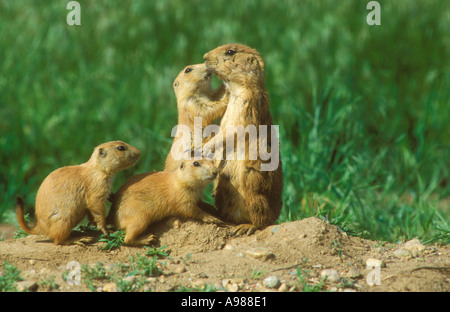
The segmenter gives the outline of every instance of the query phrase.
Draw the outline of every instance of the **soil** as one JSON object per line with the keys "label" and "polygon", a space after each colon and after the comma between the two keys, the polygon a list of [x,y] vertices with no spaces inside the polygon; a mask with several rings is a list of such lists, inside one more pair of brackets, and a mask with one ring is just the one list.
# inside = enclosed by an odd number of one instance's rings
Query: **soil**
{"label": "soil", "polygon": [[[220,227],[216,225],[173,219],[154,225],[151,230],[160,239],[157,247],[166,246],[163,250],[171,253],[159,262],[162,275],[146,278],[138,291],[162,291],[211,289],[233,291],[303,291],[308,290],[374,292],[446,292],[450,291],[450,246],[425,246],[416,240],[405,243],[393,244],[368,240],[349,236],[337,227],[317,218],[307,218],[302,220],[270,226],[250,236],[231,237],[231,227]],[[33,235],[18,239],[11,238],[11,233],[17,229],[13,226],[2,225],[0,232],[4,237],[0,244],[0,265],[7,261],[18,268],[25,282],[20,282],[18,290],[79,292],[92,291],[81,274],[81,285],[71,285],[62,277],[68,273],[67,264],[73,261],[92,267],[101,262],[109,270],[119,263],[128,264],[137,253],[144,255],[147,249],[125,246],[109,251],[104,250],[105,242],[82,243],[80,238],[68,245],[58,246],[43,237]],[[119,290],[116,283],[106,279],[96,281],[94,291],[112,291]],[[324,275],[329,276],[324,282]]]}

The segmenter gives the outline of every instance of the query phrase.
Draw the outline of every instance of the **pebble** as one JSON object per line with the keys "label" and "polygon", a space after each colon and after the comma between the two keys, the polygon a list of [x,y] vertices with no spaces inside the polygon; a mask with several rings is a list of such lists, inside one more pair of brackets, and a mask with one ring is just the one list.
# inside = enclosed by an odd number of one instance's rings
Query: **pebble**
{"label": "pebble", "polygon": [[357,269],[352,267],[353,268],[350,268],[346,275],[347,277],[352,279],[356,279],[362,276],[361,272]]}
{"label": "pebble", "polygon": [[239,289],[239,285],[236,283],[230,283],[226,285],[226,289],[231,292],[237,292]]}
{"label": "pebble", "polygon": [[264,261],[274,256],[274,255],[269,249],[262,247],[258,247],[250,249],[246,251],[245,250],[245,254],[256,259],[259,259]]}
{"label": "pebble", "polygon": [[411,253],[413,257],[417,257],[419,254],[425,250],[425,246],[417,239],[413,239],[411,240],[406,242],[402,249],[404,249],[410,252],[412,252]]}
{"label": "pebble", "polygon": [[225,250],[232,251],[236,249],[233,245],[227,244],[226,244],[223,249]]}
{"label": "pebble", "polygon": [[156,277],[150,277],[146,278],[146,281],[149,283],[154,283],[158,282],[158,278]]}
{"label": "pebble", "polygon": [[194,282],[193,281],[192,286],[196,288],[203,289],[205,285],[205,282],[202,280],[198,280]]}
{"label": "pebble", "polygon": [[275,288],[279,286],[280,284],[280,283],[279,279],[275,276],[268,276],[270,277],[266,277],[263,281],[263,285],[268,288]]}
{"label": "pebble", "polygon": [[393,255],[398,258],[409,258],[413,255],[408,251],[403,249],[398,249],[393,252]]}
{"label": "pebble", "polygon": [[119,289],[116,283],[112,282],[106,284],[102,287],[102,291],[105,292],[118,292],[119,290]]}
{"label": "pebble", "polygon": [[18,292],[29,291],[33,291],[37,290],[38,286],[37,281],[27,280],[25,281],[21,281],[17,282],[17,290]]}
{"label": "pebble", "polygon": [[174,271],[176,273],[180,274],[186,272],[186,269],[184,265],[180,265],[176,267]]}
{"label": "pebble", "polygon": [[278,291],[282,292],[286,292],[290,289],[289,288],[286,284],[287,283],[282,283],[280,287],[279,286]]}
{"label": "pebble", "polygon": [[222,280],[222,287],[227,289],[227,290],[235,292],[236,291],[245,286],[245,280],[241,278],[227,278]]}
{"label": "pebble", "polygon": [[339,274],[336,270],[332,269],[326,269],[321,272],[321,276],[322,278],[326,276],[327,276],[326,281],[326,282],[331,283],[337,283],[340,279]]}

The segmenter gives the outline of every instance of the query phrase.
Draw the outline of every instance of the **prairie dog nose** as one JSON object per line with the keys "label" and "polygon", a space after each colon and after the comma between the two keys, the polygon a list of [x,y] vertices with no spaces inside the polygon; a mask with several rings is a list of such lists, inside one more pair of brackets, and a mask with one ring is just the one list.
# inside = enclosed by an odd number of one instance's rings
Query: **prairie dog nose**
{"label": "prairie dog nose", "polygon": [[206,61],[207,60],[209,55],[208,54],[210,53],[206,53],[203,55],[203,59]]}

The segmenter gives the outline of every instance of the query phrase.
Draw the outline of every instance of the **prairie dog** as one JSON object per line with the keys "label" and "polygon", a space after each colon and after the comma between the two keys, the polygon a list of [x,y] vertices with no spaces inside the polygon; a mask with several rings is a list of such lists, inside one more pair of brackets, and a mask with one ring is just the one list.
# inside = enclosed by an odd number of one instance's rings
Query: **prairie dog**
{"label": "prairie dog", "polygon": [[[259,131],[257,139],[246,136],[245,140],[246,152],[243,160],[228,160],[228,155],[220,166],[221,170],[218,179],[215,183],[215,203],[221,218],[226,221],[237,224],[233,232],[237,235],[253,233],[257,229],[273,224],[279,216],[282,206],[282,191],[283,183],[281,161],[277,162],[276,170],[261,171],[261,165],[268,162],[262,159],[259,148],[263,146],[270,150],[274,151],[279,161],[279,151],[274,147],[278,142],[271,142],[272,135],[271,131],[272,119],[269,108],[269,96],[264,85],[264,61],[256,50],[241,44],[227,44],[218,47],[204,55],[206,66],[223,81],[229,93],[229,102],[220,123],[220,135],[216,135],[204,145],[204,151],[211,149],[219,142],[219,146],[226,146],[227,136],[235,136],[235,132],[227,133],[227,126],[255,126],[257,130],[259,126],[267,126],[266,136]],[[253,158],[249,158],[249,150],[257,150],[257,155]]]}
{"label": "prairie dog", "polygon": [[192,218],[205,222],[221,224],[220,220],[203,211],[204,206],[211,206],[201,200],[204,188],[216,178],[218,171],[211,160],[183,160],[176,171],[162,171],[145,173],[131,177],[119,190],[115,195],[108,221],[112,221],[118,229],[125,229],[126,235],[124,240],[125,244],[132,246],[146,245],[150,244],[155,240],[155,236],[151,235],[140,237],[150,224],[168,217]]}
{"label": "prairie dog", "polygon": [[170,151],[166,158],[165,167],[164,171],[173,171],[177,169],[181,163],[181,160],[175,160],[172,153],[176,153],[181,156],[185,151],[179,141],[182,135],[186,135],[180,126],[188,126],[192,139],[188,144],[190,149],[193,145],[192,140],[196,142],[200,142],[204,141],[202,136],[195,139],[193,135],[197,133],[202,134],[201,131],[195,131],[194,124],[194,117],[202,117],[201,130],[208,125],[212,124],[216,119],[222,116],[225,111],[228,100],[228,96],[223,84],[216,90],[211,89],[211,82],[212,74],[207,68],[205,64],[188,65],[180,72],[174,81],[173,86],[177,100],[178,118],[178,125],[174,140]]}
{"label": "prairie dog", "polygon": [[133,165],[138,161],[140,154],[138,149],[121,141],[112,141],[100,145],[96,147],[88,162],[79,165],[62,167],[50,173],[42,183],[37,193],[35,206],[36,224],[33,228],[29,227],[24,219],[23,202],[21,198],[17,197],[16,210],[16,217],[21,228],[28,234],[44,235],[53,240],[55,244],[59,245],[64,243],[70,234],[72,229],[88,214],[90,221],[94,221],[102,232],[107,236],[105,209],[105,204],[110,191],[112,181],[115,173]]}

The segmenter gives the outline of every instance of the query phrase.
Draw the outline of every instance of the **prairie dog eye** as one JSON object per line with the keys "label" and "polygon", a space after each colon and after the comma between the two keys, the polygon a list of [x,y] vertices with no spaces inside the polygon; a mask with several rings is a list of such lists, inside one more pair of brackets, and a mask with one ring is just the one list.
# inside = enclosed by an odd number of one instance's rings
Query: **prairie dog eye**
{"label": "prairie dog eye", "polygon": [[192,71],[192,68],[189,68],[189,67],[185,69],[184,73],[188,73]]}
{"label": "prairie dog eye", "polygon": [[232,49],[228,49],[225,53],[226,55],[231,56],[237,53],[238,52]]}
{"label": "prairie dog eye", "polygon": [[200,167],[200,163],[196,161],[192,164],[196,167]]}
{"label": "prairie dog eye", "polygon": [[124,146],[119,146],[115,148],[120,151],[125,151],[126,149],[126,147]]}

